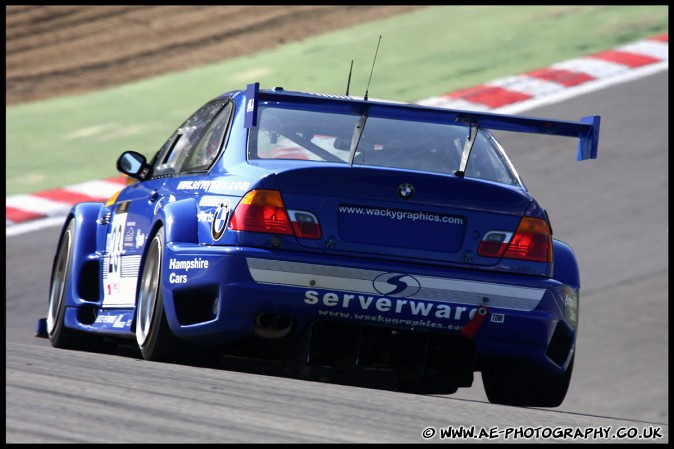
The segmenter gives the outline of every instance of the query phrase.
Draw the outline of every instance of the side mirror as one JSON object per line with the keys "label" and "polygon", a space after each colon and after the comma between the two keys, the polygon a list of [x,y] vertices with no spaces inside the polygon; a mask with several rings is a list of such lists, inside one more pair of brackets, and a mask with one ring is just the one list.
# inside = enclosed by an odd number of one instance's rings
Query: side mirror
{"label": "side mirror", "polygon": [[133,178],[141,181],[147,178],[151,171],[151,166],[147,164],[146,156],[134,151],[126,151],[117,159],[117,170],[120,172]]}

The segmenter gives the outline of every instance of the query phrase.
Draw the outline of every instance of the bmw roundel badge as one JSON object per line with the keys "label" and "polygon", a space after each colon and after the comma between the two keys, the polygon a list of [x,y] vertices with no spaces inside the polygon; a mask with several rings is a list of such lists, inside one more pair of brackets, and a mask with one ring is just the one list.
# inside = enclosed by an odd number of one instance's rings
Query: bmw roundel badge
{"label": "bmw roundel badge", "polygon": [[408,199],[412,197],[414,193],[414,187],[410,184],[408,183],[404,183],[399,186],[397,191],[399,196],[404,199]]}
{"label": "bmw roundel badge", "polygon": [[219,240],[222,236],[224,232],[225,226],[229,217],[230,210],[229,201],[226,202],[219,205],[216,209],[212,224],[211,230],[214,241]]}

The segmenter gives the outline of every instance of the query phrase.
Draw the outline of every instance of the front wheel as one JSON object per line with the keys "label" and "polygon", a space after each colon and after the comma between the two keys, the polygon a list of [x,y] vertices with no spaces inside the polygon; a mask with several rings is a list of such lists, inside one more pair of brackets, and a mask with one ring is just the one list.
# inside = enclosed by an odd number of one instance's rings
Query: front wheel
{"label": "front wheel", "polygon": [[161,271],[164,249],[164,235],[163,228],[159,228],[150,243],[146,253],[139,282],[137,293],[135,332],[137,343],[144,359],[155,361],[175,361],[182,343],[173,335],[168,325],[165,314],[161,284]]}
{"label": "front wheel", "polygon": [[77,349],[83,346],[83,337],[81,333],[75,330],[65,327],[66,295],[70,285],[76,226],[75,220],[71,218],[62,234],[54,261],[50,284],[50,293],[46,326],[47,334],[52,346],[65,349]]}
{"label": "front wheel", "polygon": [[573,369],[575,354],[566,370],[561,376],[551,372],[542,367],[511,360],[493,361],[488,362],[482,369],[482,377],[485,391],[490,402],[502,405],[540,407],[557,407],[562,404],[568,389]]}

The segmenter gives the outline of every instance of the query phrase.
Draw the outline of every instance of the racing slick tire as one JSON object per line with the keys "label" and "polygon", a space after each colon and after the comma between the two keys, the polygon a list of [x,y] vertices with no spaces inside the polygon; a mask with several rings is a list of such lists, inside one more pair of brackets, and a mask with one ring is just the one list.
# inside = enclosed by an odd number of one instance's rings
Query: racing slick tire
{"label": "racing slick tire", "polygon": [[140,352],[145,360],[168,362],[179,362],[183,354],[184,343],[174,336],[169,327],[164,308],[163,295],[161,285],[162,265],[164,250],[164,234],[163,227],[160,227],[150,242],[142,264],[142,270],[138,285],[136,305],[135,335]]}
{"label": "racing slick tire", "polygon": [[48,311],[46,322],[47,335],[53,347],[65,349],[81,349],[85,347],[86,338],[82,333],[66,327],[64,323],[66,308],[65,304],[66,292],[69,287],[72,267],[76,225],[75,220],[71,218],[64,228],[54,260],[50,283],[50,291]]}
{"label": "racing slick tire", "polygon": [[490,361],[482,369],[482,378],[487,398],[491,403],[514,406],[531,407],[557,407],[562,404],[567,392],[572,374],[575,355],[574,355],[566,371],[560,376],[541,367],[510,360]]}

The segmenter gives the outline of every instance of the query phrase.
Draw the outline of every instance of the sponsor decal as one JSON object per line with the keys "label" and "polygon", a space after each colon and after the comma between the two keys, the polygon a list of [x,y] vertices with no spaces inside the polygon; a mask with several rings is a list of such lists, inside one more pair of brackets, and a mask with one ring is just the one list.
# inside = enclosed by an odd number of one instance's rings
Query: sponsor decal
{"label": "sponsor decal", "polygon": [[215,193],[226,193],[232,191],[238,192],[247,191],[251,183],[247,181],[235,181],[213,180],[186,180],[179,182],[177,189],[181,190],[197,190]]}
{"label": "sponsor decal", "polygon": [[[186,260],[180,260],[173,258],[169,259],[168,264],[168,269],[173,270],[183,271],[186,273],[192,270],[208,269],[209,265],[209,260],[196,257],[195,258]],[[188,282],[188,278],[187,274],[182,274],[171,272],[168,277],[169,284],[184,284]]]}
{"label": "sponsor decal", "polygon": [[197,214],[197,218],[198,222],[212,223],[215,215],[213,212],[209,212],[201,211]]}
{"label": "sponsor decal", "polygon": [[119,276],[120,261],[123,251],[123,236],[125,231],[127,213],[117,213],[114,217],[110,226],[109,231],[106,237],[106,251],[108,254],[108,262],[107,271],[110,278],[117,277]]}
{"label": "sponsor decal", "polygon": [[194,259],[188,260],[178,260],[172,257],[169,261],[169,269],[174,270],[181,270],[188,271],[192,269],[208,269],[209,265],[209,261],[200,257],[195,257]]}
{"label": "sponsor decal", "polygon": [[383,273],[375,278],[373,282],[374,289],[383,296],[398,297],[403,297],[412,296],[419,292],[420,288],[420,284],[418,280],[412,276],[407,274],[391,273]]}
{"label": "sponsor decal", "polygon": [[99,314],[94,322],[94,324],[108,325],[109,327],[116,328],[130,328],[132,322],[132,318],[129,318],[129,312],[116,313],[113,311],[108,312],[104,311]]}
{"label": "sponsor decal", "polygon": [[214,241],[218,241],[222,236],[224,232],[230,213],[230,209],[229,200],[216,208],[215,214],[213,219],[211,228],[212,236]]}
{"label": "sponsor decal", "polygon": [[117,210],[108,226],[108,232],[106,236],[105,256],[103,258],[102,270],[103,284],[103,307],[117,307],[132,306],[135,302],[136,283],[141,259],[141,255],[126,255],[126,247],[133,247],[135,228],[129,224],[137,225],[135,222],[127,222],[129,201],[118,204]]}
{"label": "sponsor decal", "polygon": [[[328,305],[335,301],[332,295],[362,295],[365,305],[377,304],[378,296],[387,298],[391,303],[391,309],[395,311],[396,307],[418,311],[422,315],[426,307],[430,307],[433,313],[450,316],[457,311],[436,305],[440,303],[455,306],[480,307],[487,297],[491,309],[530,311],[537,307],[545,294],[545,289],[539,288],[480,281],[395,273],[382,273],[381,271],[316,264],[256,258],[246,258],[251,276],[256,283],[301,288],[304,292],[308,287],[315,291],[323,291],[332,293],[327,298]],[[354,303],[354,299],[342,298],[334,304]],[[380,301],[378,306],[386,309],[386,301]],[[324,297],[316,297],[316,303],[323,303]],[[311,294],[309,300],[314,300]],[[368,297],[374,298],[371,302]]]}
{"label": "sponsor decal", "polygon": [[121,291],[121,283],[119,282],[110,282],[105,286],[107,287],[106,292],[108,296],[110,296],[114,294],[119,294]]}
{"label": "sponsor decal", "polygon": [[135,245],[135,232],[134,227],[128,225],[128,222],[127,224],[127,228],[124,235],[123,244],[124,247],[134,247]]}
{"label": "sponsor decal", "polygon": [[116,208],[115,213],[120,214],[125,214],[128,210],[130,203],[129,201],[125,201],[118,204]]}
{"label": "sponsor decal", "polygon": [[341,309],[351,309],[358,308],[363,311],[390,313],[400,315],[458,321],[472,319],[478,309],[458,305],[440,304],[431,302],[409,299],[381,297],[330,291],[321,293],[315,290],[305,290],[304,304]]}
{"label": "sponsor decal", "polygon": [[118,321],[122,316],[106,315],[100,315],[96,317],[95,323],[100,324],[112,324]]}
{"label": "sponsor decal", "polygon": [[493,313],[491,316],[491,322],[496,323],[503,323],[505,315],[500,313]]}
{"label": "sponsor decal", "polygon": [[136,248],[138,248],[142,247],[145,241],[145,236],[141,229],[138,229],[136,235],[135,242],[136,244]]}
{"label": "sponsor decal", "polygon": [[462,326],[458,324],[446,323],[434,321],[427,319],[413,318],[391,317],[380,314],[365,314],[351,313],[339,311],[327,310],[318,310],[318,315],[334,318],[349,319],[354,319],[358,321],[367,321],[379,324],[392,325],[397,326],[404,325],[414,329],[415,328],[441,329],[453,331],[460,331]]}
{"label": "sponsor decal", "polygon": [[338,207],[338,211],[342,214],[360,215],[387,218],[393,220],[405,220],[447,224],[462,225],[465,223],[464,218],[457,216],[419,211],[374,207],[368,207],[345,204]]}
{"label": "sponsor decal", "polygon": [[126,326],[126,322],[124,320],[122,315],[120,315],[117,320],[116,319],[112,326],[114,328],[123,328]]}
{"label": "sponsor decal", "polygon": [[103,261],[104,307],[111,306],[125,306],[134,304],[136,284],[139,270],[141,255],[125,255],[119,257],[119,265],[110,262],[116,258],[110,256],[104,257]]}
{"label": "sponsor decal", "polygon": [[180,284],[187,283],[187,275],[179,275],[175,273],[171,273],[169,276],[169,283],[174,284]]}
{"label": "sponsor decal", "polygon": [[218,206],[222,203],[223,199],[221,196],[202,196],[199,202],[199,206],[203,208],[210,207],[216,207]]}

